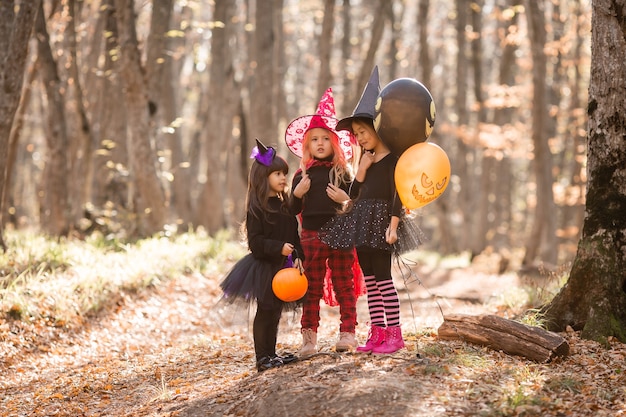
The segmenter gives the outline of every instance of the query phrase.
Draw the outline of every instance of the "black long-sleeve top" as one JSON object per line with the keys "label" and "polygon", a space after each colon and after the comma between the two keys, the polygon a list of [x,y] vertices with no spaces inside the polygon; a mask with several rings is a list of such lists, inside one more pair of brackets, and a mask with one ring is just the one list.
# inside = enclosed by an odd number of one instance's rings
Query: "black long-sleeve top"
{"label": "black long-sleeve top", "polygon": [[264,260],[276,265],[284,263],[285,258],[282,254],[282,249],[285,243],[291,243],[297,251],[298,258],[304,261],[304,253],[301,246],[298,231],[298,225],[296,217],[288,212],[287,208],[283,206],[283,202],[277,197],[269,197],[269,206],[274,212],[268,214],[267,220],[254,217],[250,212],[247,213],[246,222],[248,245],[254,257],[258,259]]}
{"label": "black long-sleeve top", "polygon": [[350,195],[351,199],[355,200],[376,199],[388,201],[391,207],[391,215],[399,217],[401,216],[402,203],[398,197],[395,184],[394,173],[398,158],[390,153],[379,161],[371,165],[366,172],[365,180],[363,182],[353,181],[350,190]]}
{"label": "black long-sleeve top", "polygon": [[[328,221],[339,212],[341,208],[341,204],[335,202],[329,198],[326,192],[327,187],[330,181],[329,175],[331,168],[331,164],[321,162],[315,163],[306,170],[311,182],[309,190],[302,198],[298,198],[293,195],[293,191],[302,179],[302,171],[297,171],[293,178],[290,205],[293,214],[297,214],[302,213],[302,228],[310,230],[318,230]],[[347,181],[339,187],[348,193],[351,183]]]}

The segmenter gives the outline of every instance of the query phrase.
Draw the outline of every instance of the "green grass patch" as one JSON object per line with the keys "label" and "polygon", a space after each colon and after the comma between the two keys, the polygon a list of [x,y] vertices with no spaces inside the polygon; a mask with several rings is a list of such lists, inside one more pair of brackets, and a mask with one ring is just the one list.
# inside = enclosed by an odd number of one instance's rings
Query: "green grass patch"
{"label": "green grass patch", "polygon": [[136,292],[181,275],[202,274],[208,276],[219,276],[247,251],[245,246],[234,240],[231,233],[223,232],[213,238],[201,232],[191,232],[170,236],[161,235],[133,242],[125,242],[95,233],[85,240],[71,239],[56,240],[22,231],[9,231],[6,235],[8,250],[0,256],[0,314],[10,319],[27,321],[43,319],[55,325],[64,325],[74,318],[95,314],[118,300],[122,293]]}

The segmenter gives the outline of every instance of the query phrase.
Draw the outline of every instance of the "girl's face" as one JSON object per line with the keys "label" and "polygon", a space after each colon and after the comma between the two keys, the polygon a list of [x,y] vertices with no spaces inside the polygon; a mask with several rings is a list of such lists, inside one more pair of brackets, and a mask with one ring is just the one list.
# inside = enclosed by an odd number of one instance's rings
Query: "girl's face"
{"label": "girl's face", "polygon": [[358,122],[353,122],[352,125],[354,135],[359,144],[367,151],[372,151],[376,152],[377,150],[382,144],[378,136],[373,129],[366,125],[362,123]]}
{"label": "girl's face", "polygon": [[286,174],[282,171],[274,171],[269,175],[268,179],[270,190],[270,196],[273,197],[277,196],[280,193],[284,192],[286,185]]}
{"label": "girl's face", "polygon": [[327,130],[322,128],[312,128],[308,133],[310,136],[308,147],[310,153],[312,157],[319,159],[324,159],[329,157],[333,154],[332,141],[332,137],[331,133]]}

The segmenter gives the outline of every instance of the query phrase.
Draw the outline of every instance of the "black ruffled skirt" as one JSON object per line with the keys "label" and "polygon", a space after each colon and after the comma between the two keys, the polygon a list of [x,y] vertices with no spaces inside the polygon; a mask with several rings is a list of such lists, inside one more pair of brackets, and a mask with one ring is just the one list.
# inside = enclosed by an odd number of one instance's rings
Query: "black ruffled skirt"
{"label": "black ruffled skirt", "polygon": [[274,275],[284,266],[277,266],[271,263],[255,258],[252,253],[249,253],[238,261],[228,273],[220,284],[223,294],[222,300],[228,303],[247,304],[251,304],[255,302],[260,306],[269,309],[280,308],[289,310],[293,310],[297,308],[299,302],[286,303],[276,297],[272,289],[272,282]]}
{"label": "black ruffled skirt", "polygon": [[367,199],[358,201],[350,212],[336,216],[324,225],[320,231],[320,239],[332,248],[341,249],[347,249],[353,247],[383,250],[402,254],[417,249],[425,240],[425,236],[413,219],[403,215],[400,219],[397,231],[398,240],[392,246],[385,241],[385,233],[390,221],[390,206],[386,200]]}

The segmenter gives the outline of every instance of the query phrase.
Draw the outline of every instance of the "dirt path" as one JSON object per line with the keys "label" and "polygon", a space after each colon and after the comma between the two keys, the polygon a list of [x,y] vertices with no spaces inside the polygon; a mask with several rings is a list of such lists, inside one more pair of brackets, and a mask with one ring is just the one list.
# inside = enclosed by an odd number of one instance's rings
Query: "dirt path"
{"label": "dirt path", "polygon": [[[511,415],[518,415],[514,404],[509,406],[501,387],[514,381],[519,369],[540,374],[544,371],[520,359],[453,342],[437,342],[432,331],[442,322],[441,311],[476,314],[489,311],[493,297],[517,283],[515,275],[497,276],[461,269],[420,270],[421,285],[417,282],[407,283],[409,291],[401,290],[404,331],[410,333],[407,348],[399,354],[384,358],[351,354],[337,355],[331,350],[336,338],[338,311],[324,307],[319,335],[322,352],[311,359],[259,374],[253,368],[253,350],[244,311],[233,317],[233,311],[215,309],[219,294],[217,279],[199,276],[179,277],[139,296],[121,300],[117,309],[95,321],[88,322],[80,333],[62,333],[51,343],[42,344],[26,355],[6,356],[1,368],[0,387],[3,392],[0,407],[3,416],[197,416],[248,415],[299,416],[395,415],[434,416],[475,415],[495,409],[513,410]],[[521,404],[523,410],[541,406],[543,415],[612,415],[604,412],[624,405],[624,392],[619,388],[602,404],[594,406],[594,414],[586,414],[583,407],[577,413],[558,414],[565,408],[546,401],[538,406],[529,401]],[[279,335],[280,349],[295,351],[299,345],[298,322],[292,317],[284,317]],[[358,304],[360,321],[357,336],[363,341],[366,336],[366,304],[363,296]],[[0,341],[5,352],[19,334],[18,328]],[[459,354],[469,363],[458,362]]]}

